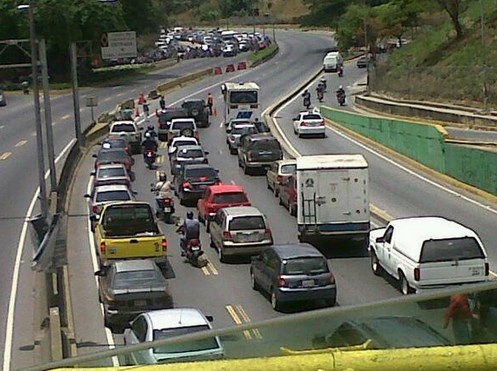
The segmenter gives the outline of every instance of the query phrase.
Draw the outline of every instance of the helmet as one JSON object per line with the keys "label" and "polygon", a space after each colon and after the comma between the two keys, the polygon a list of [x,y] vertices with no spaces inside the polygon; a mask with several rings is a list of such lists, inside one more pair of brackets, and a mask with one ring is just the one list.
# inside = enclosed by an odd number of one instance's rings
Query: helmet
{"label": "helmet", "polygon": [[165,172],[161,171],[159,174],[159,181],[165,182],[167,180],[167,176]]}
{"label": "helmet", "polygon": [[193,213],[192,211],[188,211],[186,214],[187,219],[193,219]]}
{"label": "helmet", "polygon": [[320,82],[324,82],[322,83],[326,82],[326,79],[325,78],[321,78],[320,81]]}
{"label": "helmet", "polygon": [[148,132],[145,133],[145,138],[151,138],[151,134]]}
{"label": "helmet", "polygon": [[340,84],[339,89],[343,89],[343,86],[341,85]]}

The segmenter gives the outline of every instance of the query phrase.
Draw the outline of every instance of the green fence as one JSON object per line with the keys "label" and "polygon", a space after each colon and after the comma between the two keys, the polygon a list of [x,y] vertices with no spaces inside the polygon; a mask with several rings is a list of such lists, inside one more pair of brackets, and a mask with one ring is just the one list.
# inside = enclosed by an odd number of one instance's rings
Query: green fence
{"label": "green fence", "polygon": [[370,117],[348,112],[337,110],[327,107],[321,107],[321,112],[323,116],[362,135],[371,139],[432,169],[497,196],[497,152],[475,147],[459,145],[445,142],[443,133],[438,130],[435,126],[393,119],[376,117]]}

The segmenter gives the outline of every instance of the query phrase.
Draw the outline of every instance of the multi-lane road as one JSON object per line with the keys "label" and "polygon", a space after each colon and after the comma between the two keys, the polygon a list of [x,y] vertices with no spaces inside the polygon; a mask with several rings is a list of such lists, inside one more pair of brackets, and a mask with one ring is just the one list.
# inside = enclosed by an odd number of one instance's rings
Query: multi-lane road
{"label": "multi-lane road", "polygon": [[[331,128],[325,139],[297,139],[291,128],[291,118],[303,107],[299,97],[285,105],[275,116],[287,139],[286,145],[293,146],[300,154],[335,153],[363,153],[370,164],[370,193],[372,202],[394,217],[418,215],[440,215],[454,218],[478,231],[487,248],[492,266],[497,265],[497,246],[493,229],[497,222],[496,208],[437,182],[371,149]],[[178,236],[174,234],[175,226],[160,224],[168,237],[170,266],[166,273],[176,306],[193,306],[215,317],[214,326],[218,328],[285,315],[273,311],[267,299],[250,288],[247,264],[243,262],[231,264],[220,263],[214,250],[209,248],[208,235],[203,231],[202,242],[210,263],[205,269],[197,269],[185,264],[179,255]],[[0,181],[4,202],[0,227],[6,244],[0,256],[4,278],[0,284],[2,296],[0,313],[4,319],[8,317],[8,303],[22,225],[36,187],[36,163],[30,102],[21,97],[15,102],[9,100],[9,110],[0,111],[0,138],[0,154],[10,152],[6,159],[0,162]],[[88,229],[87,205],[83,196],[87,191],[92,160],[88,155],[78,169],[68,212],[68,254],[72,305],[75,321],[75,332],[80,354],[95,352],[110,343],[122,344],[122,335],[113,336],[105,330],[93,272],[96,266],[92,236]],[[241,71],[229,76],[233,80],[256,81],[260,86],[263,105],[267,107],[301,84],[320,66],[323,54],[333,44],[329,36],[281,31],[277,35],[281,48],[280,53],[271,61],[252,70]],[[211,127],[201,130],[201,142],[210,153],[210,163],[219,169],[222,181],[243,184],[255,205],[267,215],[276,242],[296,242],[296,222],[266,188],[265,178],[261,176],[247,176],[238,168],[235,156],[230,155],[226,143],[220,115],[213,118]],[[339,306],[368,303],[401,295],[392,284],[371,274],[368,257],[344,257],[340,255],[332,258],[330,262],[337,279]],[[36,363],[32,353],[18,349],[33,342],[32,335],[24,335],[24,330],[33,333],[32,312],[32,277],[29,273],[30,247],[26,240],[21,260],[12,343],[8,345],[12,352],[12,367],[17,368]],[[204,67],[211,60],[202,60],[180,65],[157,76],[123,86],[94,90],[103,103],[99,110],[108,110],[121,101],[149,89],[162,79],[183,74]],[[60,153],[73,136],[70,97],[62,96],[53,101],[53,114],[55,121],[56,153]],[[215,93],[218,113],[222,108],[219,85],[229,78],[225,75],[212,77],[166,95],[166,101],[172,105],[186,97],[205,97],[209,91]],[[140,200],[154,201],[148,185],[156,180],[156,173],[145,168],[141,160],[137,157],[135,189]],[[333,74],[327,74],[329,92],[325,95],[326,104],[336,106],[333,92],[340,84],[348,86],[364,77],[364,71],[350,65],[344,78],[339,79]],[[269,347],[271,335],[262,330],[246,334],[256,350]],[[227,352],[236,356],[236,349],[226,342]],[[178,206],[178,215],[183,216],[187,209]],[[89,112],[84,111],[83,122],[89,122]],[[159,166],[167,171],[166,161]],[[0,330],[5,331],[5,322]]]}

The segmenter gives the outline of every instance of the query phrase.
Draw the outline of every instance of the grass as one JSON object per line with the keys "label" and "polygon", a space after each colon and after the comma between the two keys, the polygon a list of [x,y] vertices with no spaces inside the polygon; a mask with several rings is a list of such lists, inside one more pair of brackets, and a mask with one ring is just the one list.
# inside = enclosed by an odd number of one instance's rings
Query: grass
{"label": "grass", "polygon": [[251,53],[248,58],[248,61],[253,64],[263,60],[269,56],[273,53],[274,53],[278,46],[274,44],[273,44],[268,47],[264,49],[254,52]]}

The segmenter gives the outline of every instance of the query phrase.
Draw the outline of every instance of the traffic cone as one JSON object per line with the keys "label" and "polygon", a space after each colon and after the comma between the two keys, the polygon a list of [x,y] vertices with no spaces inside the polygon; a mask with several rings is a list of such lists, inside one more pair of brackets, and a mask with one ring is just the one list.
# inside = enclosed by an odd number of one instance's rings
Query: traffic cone
{"label": "traffic cone", "polygon": [[135,117],[139,117],[140,115],[139,108],[140,107],[136,106],[135,111]]}

